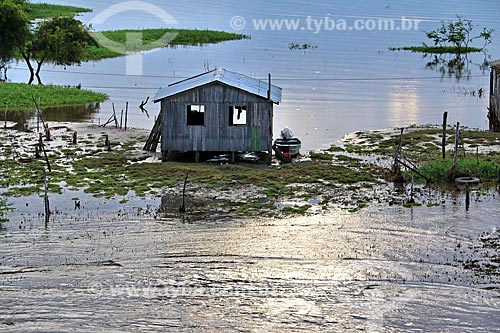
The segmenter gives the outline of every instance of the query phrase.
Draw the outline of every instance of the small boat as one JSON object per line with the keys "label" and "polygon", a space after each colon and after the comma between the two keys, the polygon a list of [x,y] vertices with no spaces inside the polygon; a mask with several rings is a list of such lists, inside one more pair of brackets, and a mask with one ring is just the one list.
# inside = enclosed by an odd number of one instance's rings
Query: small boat
{"label": "small boat", "polygon": [[300,139],[296,138],[279,138],[274,141],[274,145],[282,152],[285,157],[290,158],[299,155],[301,147],[301,143]]}
{"label": "small boat", "polygon": [[286,127],[281,131],[281,138],[276,139],[273,146],[277,148],[282,154],[282,158],[289,160],[293,157],[295,157],[299,155],[301,147],[301,141],[297,138],[294,137],[293,131],[290,128]]}

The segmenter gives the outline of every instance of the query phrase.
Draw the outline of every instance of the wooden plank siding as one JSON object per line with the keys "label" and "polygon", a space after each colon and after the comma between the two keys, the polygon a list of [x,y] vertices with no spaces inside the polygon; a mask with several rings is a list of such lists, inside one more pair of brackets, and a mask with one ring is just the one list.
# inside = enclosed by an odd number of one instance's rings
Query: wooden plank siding
{"label": "wooden plank siding", "polygon": [[490,77],[490,98],[489,115],[488,113],[490,127],[490,131],[500,132],[500,67],[492,67]]}
{"label": "wooden plank siding", "polygon": [[[171,97],[161,100],[162,127],[162,151],[175,151],[179,152],[196,151],[223,152],[250,151],[267,151],[271,138],[268,130],[272,123],[272,119],[269,119],[270,109],[272,110],[273,104],[264,98],[221,83],[217,82],[198,87]],[[187,126],[187,105],[205,105],[205,111],[204,126]],[[230,126],[230,106],[245,106],[247,110],[247,125]]]}

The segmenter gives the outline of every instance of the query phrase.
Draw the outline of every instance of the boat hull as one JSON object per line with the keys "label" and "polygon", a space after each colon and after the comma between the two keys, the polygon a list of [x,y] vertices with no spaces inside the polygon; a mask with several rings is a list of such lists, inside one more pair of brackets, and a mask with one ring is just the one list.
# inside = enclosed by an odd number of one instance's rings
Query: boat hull
{"label": "boat hull", "polygon": [[292,138],[290,139],[275,139],[274,144],[283,154],[287,154],[291,157],[296,156],[300,154],[301,145],[301,141],[297,138]]}

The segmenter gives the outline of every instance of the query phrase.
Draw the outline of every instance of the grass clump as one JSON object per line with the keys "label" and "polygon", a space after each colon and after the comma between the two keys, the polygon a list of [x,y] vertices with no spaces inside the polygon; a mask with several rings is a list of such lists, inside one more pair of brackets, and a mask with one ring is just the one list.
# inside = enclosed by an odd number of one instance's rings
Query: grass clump
{"label": "grass clump", "polygon": [[[488,160],[478,160],[473,157],[468,157],[457,162],[456,173],[456,177],[475,177],[487,182],[488,181],[494,181],[498,179],[498,161]],[[431,161],[423,164],[419,169],[419,171],[428,177],[432,181],[440,182],[446,180],[452,167],[453,163],[452,159],[448,158],[449,159]]]}
{"label": "grass clump", "polygon": [[[169,46],[172,47],[184,45],[189,46],[198,46],[208,44],[213,44],[226,41],[247,39],[251,37],[246,35],[213,30],[169,29],[163,29],[126,30],[118,30],[93,33],[94,37],[99,41],[103,37],[124,46],[126,45],[128,34],[141,34],[142,45],[127,51],[132,52],[140,52]],[[88,60],[99,60],[108,58],[121,57],[124,53],[111,50],[102,45],[100,46],[91,46],[88,50]]]}
{"label": "grass clump", "polygon": [[309,156],[312,160],[316,160],[331,161],[333,160],[333,155],[326,152],[311,152],[310,151]]}
{"label": "grass clump", "polygon": [[73,87],[67,87],[48,85],[31,85],[20,83],[0,83],[0,100],[4,104],[8,104],[9,110],[16,111],[21,111],[30,110],[35,108],[34,104],[33,97],[40,96],[41,108],[73,106],[85,105],[90,103],[103,102],[108,98],[106,94],[94,92]]}

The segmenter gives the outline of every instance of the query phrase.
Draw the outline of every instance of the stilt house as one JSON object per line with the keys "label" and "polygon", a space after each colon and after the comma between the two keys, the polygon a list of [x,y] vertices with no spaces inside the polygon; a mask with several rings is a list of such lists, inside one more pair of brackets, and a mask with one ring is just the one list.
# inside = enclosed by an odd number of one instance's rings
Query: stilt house
{"label": "stilt house", "polygon": [[[165,88],[158,91],[154,101],[161,104],[161,112],[154,129],[148,142],[158,141],[161,135],[161,151],[165,161],[171,153],[182,152],[195,152],[198,160],[200,152],[228,153],[243,152],[267,152],[270,161],[272,154],[273,124],[273,105],[281,103],[282,89],[271,84],[269,75],[269,81],[263,81],[220,68],[215,70],[174,83]],[[144,149],[153,148],[147,145]]]}

